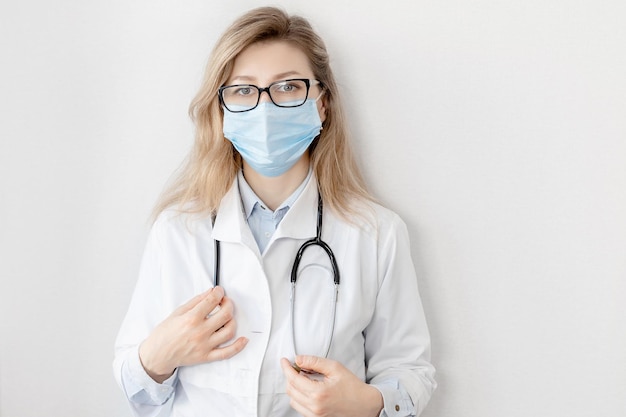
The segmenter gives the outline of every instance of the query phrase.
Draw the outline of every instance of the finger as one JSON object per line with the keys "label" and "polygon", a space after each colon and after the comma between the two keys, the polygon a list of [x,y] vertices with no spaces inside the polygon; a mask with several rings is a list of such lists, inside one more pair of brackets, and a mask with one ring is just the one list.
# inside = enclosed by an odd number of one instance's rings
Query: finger
{"label": "finger", "polygon": [[305,355],[299,355],[295,357],[295,362],[301,369],[318,373],[324,375],[328,377],[337,372],[336,366],[336,362],[325,358],[315,356]]}
{"label": "finger", "polygon": [[203,318],[207,316],[215,307],[219,305],[221,301],[224,296],[224,292],[223,288],[218,286],[204,293],[205,296],[200,299],[189,311],[191,314],[196,315]]}
{"label": "finger", "polygon": [[226,296],[224,296],[221,301],[220,304],[220,310],[222,315],[228,315],[232,317],[234,313],[234,305],[233,300]]}
{"label": "finger", "polygon": [[306,375],[306,371],[302,371],[302,373],[294,368],[292,363],[283,357],[280,364],[287,381],[287,392],[292,398],[296,398],[298,402],[304,405],[308,403],[310,394],[314,392],[320,388],[320,381],[311,379]]}
{"label": "finger", "polygon": [[298,380],[303,380],[306,386],[306,381],[309,381],[309,378],[304,375],[310,370],[300,368],[297,363],[293,363],[286,359],[287,358],[282,358],[280,362],[281,367],[286,378],[289,383],[298,385],[299,384]]}
{"label": "finger", "polygon": [[[316,406],[315,399],[320,397],[318,390],[323,387],[315,381],[308,380],[306,376],[300,374],[292,367],[290,362],[285,359],[281,360],[281,366],[285,374],[288,375],[285,390],[290,399],[290,406],[302,416],[316,416],[317,414],[311,410],[319,410],[319,403]],[[303,379],[309,390],[303,391],[292,383],[300,379]]]}
{"label": "finger", "polygon": [[291,362],[285,358],[281,358],[280,363],[280,365],[287,380],[289,381],[298,375],[299,371],[296,370]]}
{"label": "finger", "polygon": [[293,365],[290,361],[285,358],[281,358],[280,365],[285,376],[286,380],[286,392],[291,399],[291,406],[297,411],[301,414],[304,413],[300,410],[304,410],[303,397],[306,402],[306,397],[298,388],[294,382],[297,379],[302,377],[296,369],[294,369]]}
{"label": "finger", "polygon": [[228,297],[224,296],[219,307],[206,317],[206,322],[211,332],[215,331],[223,326],[234,318],[234,305]]}
{"label": "finger", "polygon": [[209,291],[211,291],[212,290],[208,290],[195,296],[174,310],[173,315],[181,315],[187,312],[197,305],[203,298],[207,296]]}
{"label": "finger", "polygon": [[212,347],[216,347],[221,345],[231,340],[235,337],[236,333],[236,321],[230,321],[213,331],[208,338],[208,342]]}
{"label": "finger", "polygon": [[307,407],[296,400],[292,397],[290,397],[290,405],[298,414],[303,416],[304,417],[315,417],[315,413],[314,415]]}
{"label": "finger", "polygon": [[229,345],[213,349],[209,352],[206,358],[208,362],[218,361],[228,359],[232,357],[240,352],[244,349],[247,344],[249,340],[244,337],[239,337],[236,341]]}

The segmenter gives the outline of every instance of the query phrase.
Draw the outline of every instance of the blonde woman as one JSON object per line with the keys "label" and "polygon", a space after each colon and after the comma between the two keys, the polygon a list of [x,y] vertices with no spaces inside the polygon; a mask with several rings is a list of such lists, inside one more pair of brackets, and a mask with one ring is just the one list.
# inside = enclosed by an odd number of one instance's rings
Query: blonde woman
{"label": "blonde woman", "polygon": [[136,416],[416,416],[424,409],[436,385],[430,358],[430,342],[411,258],[406,227],[397,215],[375,203],[368,193],[353,157],[336,85],[323,42],[304,19],[271,7],[249,11],[227,30],[214,48],[202,86],[189,109],[197,127],[195,144],[183,170],[156,208],[157,216],[149,236],[135,292],[116,342],[115,375]]}

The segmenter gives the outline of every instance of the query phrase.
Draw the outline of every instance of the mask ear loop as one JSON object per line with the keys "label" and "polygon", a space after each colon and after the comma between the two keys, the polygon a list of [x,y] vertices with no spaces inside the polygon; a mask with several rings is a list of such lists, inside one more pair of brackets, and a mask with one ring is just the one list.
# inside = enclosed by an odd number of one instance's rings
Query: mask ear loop
{"label": "mask ear loop", "polygon": [[[326,91],[326,89],[323,83],[319,82],[318,86],[319,84],[321,91],[320,95],[315,99],[314,100],[316,104],[324,95]],[[323,103],[322,105],[324,109],[324,112],[327,110],[325,109],[326,103]],[[323,123],[322,121],[322,127],[321,125],[320,130],[321,132],[324,128]]]}

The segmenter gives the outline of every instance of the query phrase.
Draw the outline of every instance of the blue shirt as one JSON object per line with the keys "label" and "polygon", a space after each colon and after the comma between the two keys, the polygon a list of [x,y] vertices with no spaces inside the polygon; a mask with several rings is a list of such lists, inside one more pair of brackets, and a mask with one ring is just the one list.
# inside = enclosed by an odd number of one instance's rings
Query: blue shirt
{"label": "blue shirt", "polygon": [[241,169],[238,174],[238,185],[246,219],[259,248],[260,253],[263,253],[274,232],[289,209],[298,198],[308,183],[312,175],[312,169],[309,169],[307,176],[304,180],[294,192],[274,211],[268,208],[265,204],[255,193],[245,179]]}

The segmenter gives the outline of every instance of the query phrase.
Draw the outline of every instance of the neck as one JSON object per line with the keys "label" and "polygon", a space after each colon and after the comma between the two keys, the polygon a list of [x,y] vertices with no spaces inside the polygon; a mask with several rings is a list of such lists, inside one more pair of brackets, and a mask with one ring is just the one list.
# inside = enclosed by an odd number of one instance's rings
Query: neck
{"label": "neck", "polygon": [[252,169],[248,164],[243,161],[243,172],[246,180],[255,193],[270,210],[274,211],[297,189],[308,174],[310,159],[307,151],[295,165],[282,175],[275,177],[267,177],[259,174]]}

